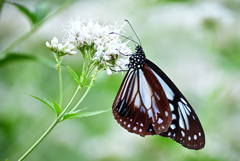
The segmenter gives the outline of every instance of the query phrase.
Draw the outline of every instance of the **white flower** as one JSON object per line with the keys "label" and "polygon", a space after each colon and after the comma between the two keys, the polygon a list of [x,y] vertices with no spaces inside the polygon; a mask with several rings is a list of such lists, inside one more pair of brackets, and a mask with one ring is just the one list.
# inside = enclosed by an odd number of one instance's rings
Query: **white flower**
{"label": "white flower", "polygon": [[51,45],[49,42],[46,42],[46,46],[51,50],[57,51],[55,50],[57,49],[59,44],[58,45],[58,40],[55,36],[51,41]]}
{"label": "white flower", "polygon": [[51,40],[51,44],[48,42],[46,42],[46,46],[51,50],[58,54],[60,56],[67,55],[65,54],[72,55],[77,53],[78,52],[74,51],[75,47],[74,45],[69,43],[70,42],[66,42],[64,45],[60,43],[58,43],[58,39],[55,37]]}
{"label": "white flower", "polygon": [[106,71],[108,75],[112,75],[112,72],[109,67],[108,69],[107,67]]}
{"label": "white flower", "polygon": [[46,45],[49,49],[51,46],[49,42],[46,42]]}
{"label": "white flower", "polygon": [[55,36],[51,41],[51,44],[58,44],[58,40]]}
{"label": "white flower", "polygon": [[[128,64],[128,58],[122,54],[130,54],[132,53],[129,47],[126,46],[127,42],[122,43],[119,34],[121,34],[123,25],[119,25],[116,23],[113,25],[100,25],[98,22],[98,18],[90,19],[87,22],[79,17],[75,20],[77,21],[70,20],[70,25],[64,27],[65,34],[63,42],[70,43],[82,52],[86,52],[85,51],[86,47],[94,47],[94,54],[90,56],[92,60],[98,61],[99,65],[107,71],[107,74],[111,75],[112,73],[111,69],[117,71],[126,70],[126,64]],[[118,34],[109,34],[113,32]],[[81,53],[84,54],[86,53]]]}
{"label": "white flower", "polygon": [[64,45],[60,44],[58,46],[58,51],[61,52],[62,52],[63,48],[63,46]]}
{"label": "white flower", "polygon": [[103,58],[105,61],[111,60],[111,57],[106,55],[104,55]]}
{"label": "white flower", "polygon": [[73,55],[77,53],[77,51],[70,51],[69,55]]}

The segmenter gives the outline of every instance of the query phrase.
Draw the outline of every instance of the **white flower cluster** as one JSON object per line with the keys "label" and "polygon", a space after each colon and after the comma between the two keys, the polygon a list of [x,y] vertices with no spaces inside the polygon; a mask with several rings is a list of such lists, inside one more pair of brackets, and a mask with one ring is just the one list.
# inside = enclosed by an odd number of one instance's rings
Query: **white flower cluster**
{"label": "white flower cluster", "polygon": [[61,56],[68,54],[68,55],[72,55],[78,53],[72,49],[75,49],[75,46],[74,45],[69,43],[70,42],[66,42],[63,46],[61,43],[58,43],[58,39],[55,37],[51,40],[51,44],[48,42],[46,42],[46,46],[51,50],[58,53]]}
{"label": "white flower cluster", "polygon": [[[98,22],[98,18],[93,19],[89,19],[88,22],[84,20],[79,17],[75,21],[71,20],[70,25],[64,28],[65,33],[66,31],[64,42],[73,44],[75,47],[81,51],[82,48],[88,46],[92,46],[95,52],[91,57],[92,60],[98,60],[99,65],[106,69],[108,75],[112,75],[112,70],[117,71],[126,70],[126,64],[128,64],[128,59],[124,54],[130,54],[132,53],[129,47],[126,46],[127,42],[122,43],[119,35],[122,30],[123,25],[119,26],[116,22],[114,25],[100,25]],[[109,34],[113,32],[119,34]],[[120,51],[122,54],[117,51]]]}

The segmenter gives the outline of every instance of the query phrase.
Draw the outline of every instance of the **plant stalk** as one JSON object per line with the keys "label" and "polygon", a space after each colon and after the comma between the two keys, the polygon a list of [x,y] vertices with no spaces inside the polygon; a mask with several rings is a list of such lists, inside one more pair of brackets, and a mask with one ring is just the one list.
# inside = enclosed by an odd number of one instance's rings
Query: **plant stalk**
{"label": "plant stalk", "polygon": [[51,131],[57,124],[58,122],[57,118],[47,130],[37,141],[36,143],[35,141],[35,145],[34,143],[31,148],[17,161],[23,161],[23,159],[24,159],[38,146],[41,141],[42,143],[42,141]]}

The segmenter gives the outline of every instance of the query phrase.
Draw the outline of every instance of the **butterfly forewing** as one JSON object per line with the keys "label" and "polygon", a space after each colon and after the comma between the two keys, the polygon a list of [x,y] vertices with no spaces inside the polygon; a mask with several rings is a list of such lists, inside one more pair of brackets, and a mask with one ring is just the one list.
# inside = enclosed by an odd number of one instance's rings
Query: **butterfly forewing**
{"label": "butterfly forewing", "polygon": [[119,91],[113,105],[113,112],[114,116],[118,123],[130,132],[138,134],[142,136],[148,135],[152,135],[151,131],[147,131],[149,126],[153,127],[155,133],[159,134],[162,132],[166,132],[171,123],[172,117],[171,112],[167,98],[160,83],[159,82],[156,77],[150,77],[154,74],[150,74],[152,70],[145,64],[141,70],[130,69],[126,75],[123,81]]}
{"label": "butterfly forewing", "polygon": [[200,149],[204,147],[205,143],[205,138],[204,134],[203,129],[197,116],[193,109],[186,99],[174,84],[166,75],[162,70],[161,70],[154,64],[151,61],[147,60],[146,62],[149,66],[153,72],[154,74],[161,83],[166,94],[168,99],[172,114],[172,122],[167,132],[164,132],[160,134],[161,136],[168,137],[178,142],[184,146],[185,147],[192,149]]}

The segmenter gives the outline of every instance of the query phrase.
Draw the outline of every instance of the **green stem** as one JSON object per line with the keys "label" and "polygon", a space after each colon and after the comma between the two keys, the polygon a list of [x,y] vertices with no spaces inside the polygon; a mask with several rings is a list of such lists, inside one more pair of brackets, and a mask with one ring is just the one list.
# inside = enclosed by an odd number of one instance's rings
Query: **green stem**
{"label": "green stem", "polygon": [[[95,61],[91,63],[90,67],[88,67],[87,73],[86,77],[90,77],[89,76],[96,67],[96,64],[94,64],[98,61],[96,59]],[[99,73],[99,72],[98,71],[98,73]],[[95,75],[96,75],[96,74],[95,73]]]}
{"label": "green stem", "polygon": [[58,122],[57,118],[52,124],[43,135],[39,138],[35,144],[33,144],[33,145],[21,158],[17,161],[21,161],[27,157],[37,146],[38,144],[39,146],[39,144],[50,132],[57,124]]}
{"label": "green stem", "polygon": [[58,67],[59,78],[59,85],[60,91],[59,89],[60,95],[60,104],[59,102],[60,109],[62,106],[62,97],[63,99],[62,94],[62,81],[61,68],[60,64],[59,63],[57,69]]}
{"label": "green stem", "polygon": [[86,96],[93,85],[94,80],[95,82],[95,77],[92,77],[91,82],[89,86],[82,97],[78,102],[69,113],[73,112],[79,105],[83,100]]}
{"label": "green stem", "polygon": [[35,26],[31,28],[28,32],[24,34],[9,46],[3,51],[0,57],[1,58],[5,57],[6,54],[22,42],[30,36],[38,29],[47,21],[56,15],[61,11],[71,4],[73,0],[68,0],[66,1],[53,13],[49,16],[44,19],[38,23],[34,25]]}
{"label": "green stem", "polygon": [[72,98],[66,107],[61,113],[58,117],[58,119],[60,122],[62,118],[73,102],[77,95],[81,89],[81,88],[79,85],[78,87],[74,94]]}

